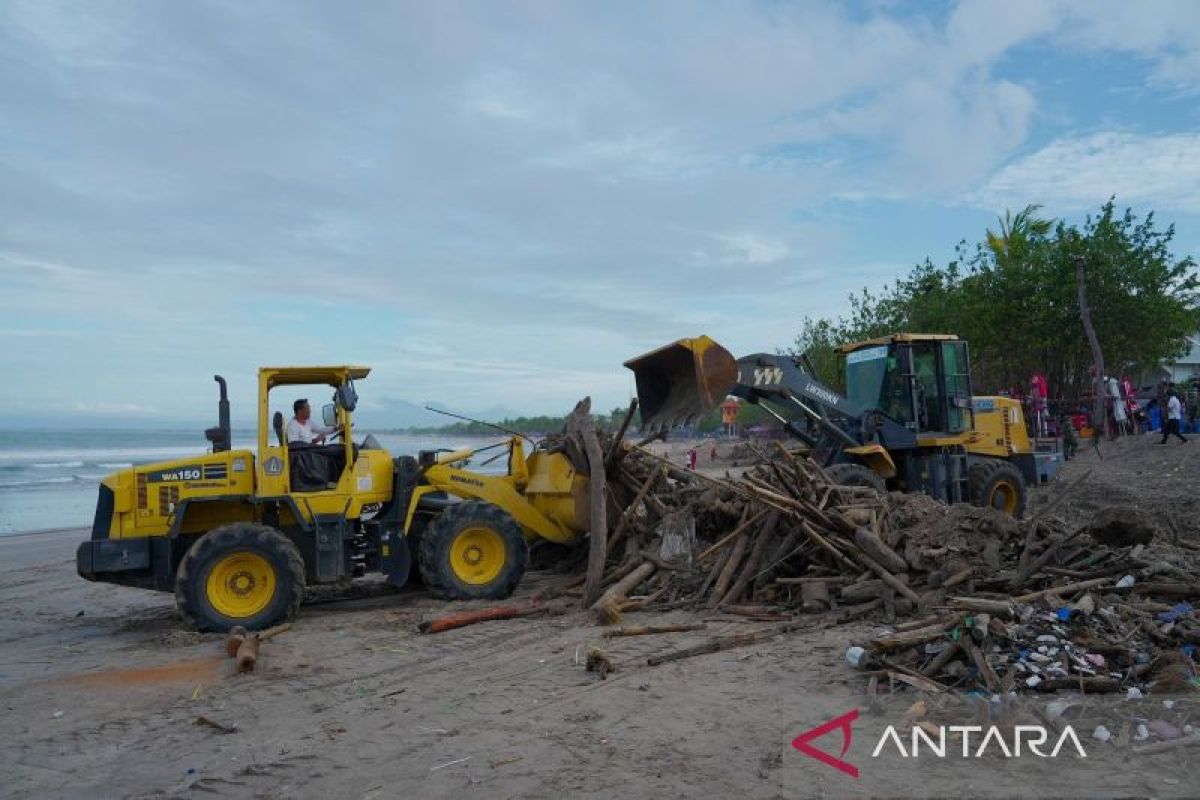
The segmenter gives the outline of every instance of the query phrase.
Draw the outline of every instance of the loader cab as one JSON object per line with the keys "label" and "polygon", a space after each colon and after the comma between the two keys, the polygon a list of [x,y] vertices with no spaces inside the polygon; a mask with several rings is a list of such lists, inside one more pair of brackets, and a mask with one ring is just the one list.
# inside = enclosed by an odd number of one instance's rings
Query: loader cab
{"label": "loader cab", "polygon": [[[330,427],[340,425],[345,432],[351,431],[351,418],[357,403],[354,381],[367,377],[370,369],[363,367],[338,366],[334,367],[267,367],[259,370],[259,421],[257,475],[258,495],[263,496],[305,495],[305,499],[319,500],[321,496],[349,496],[356,451],[350,433],[331,442],[318,445],[287,442],[285,409],[291,411],[291,401],[284,402],[280,396],[285,391],[308,387],[307,395],[331,398],[320,405],[322,422]],[[330,393],[324,396],[319,387],[328,387]],[[318,408],[319,400],[310,404]],[[281,410],[272,412],[272,405]]]}
{"label": "loader cab", "polygon": [[863,408],[881,411],[917,434],[958,435],[973,428],[967,343],[952,335],[936,334],[899,334],[842,346],[838,350],[846,397]]}

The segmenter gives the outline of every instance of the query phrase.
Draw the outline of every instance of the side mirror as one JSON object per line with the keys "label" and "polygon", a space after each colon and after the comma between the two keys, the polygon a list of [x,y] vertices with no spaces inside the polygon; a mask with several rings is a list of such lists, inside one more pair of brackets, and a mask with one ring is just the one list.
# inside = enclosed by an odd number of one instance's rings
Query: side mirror
{"label": "side mirror", "polygon": [[324,404],[322,408],[322,419],[325,427],[334,427],[337,423],[336,407],[334,403]]}
{"label": "side mirror", "polygon": [[353,412],[356,408],[357,396],[352,383],[348,382],[337,389],[335,393],[335,401],[344,409],[349,412]]}

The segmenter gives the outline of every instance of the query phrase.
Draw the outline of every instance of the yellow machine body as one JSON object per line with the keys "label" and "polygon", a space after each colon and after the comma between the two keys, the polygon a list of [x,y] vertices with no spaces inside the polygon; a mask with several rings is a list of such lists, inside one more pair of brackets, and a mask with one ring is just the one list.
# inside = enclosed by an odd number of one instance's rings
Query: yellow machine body
{"label": "yellow machine body", "polygon": [[[482,510],[483,522],[464,522],[461,530],[442,531],[449,544],[438,552],[439,564],[464,591],[511,592],[526,559],[503,534],[514,523],[521,537],[569,544],[588,528],[588,479],[565,454],[536,448],[528,455],[521,435],[488,447],[508,447],[507,474],[490,474],[466,468],[476,449],[395,457],[370,436],[355,444],[351,435],[334,444],[304,445],[285,441],[281,412],[271,413],[272,391],[288,386],[327,385],[335,400],[323,409],[326,424],[350,432],[355,403],[354,382],[368,377],[368,367],[344,366],[268,367],[258,370],[256,449],[232,449],[224,380],[220,379],[222,424],[205,432],[213,443],[212,452],[124,469],[103,478],[91,539],[79,545],[77,571],[87,579],[181,592],[189,580],[202,596],[209,629],[225,628],[230,620],[274,618],[276,588],[295,589],[267,545],[254,544],[264,529],[285,538],[301,556],[307,583],[330,582],[373,571],[384,571],[393,582],[404,583],[416,558],[414,537],[425,534],[449,511],[464,515],[456,500]],[[183,565],[212,534],[237,529],[215,562],[203,561],[204,579],[179,578]],[[322,467],[318,481],[305,474],[313,462]]]}

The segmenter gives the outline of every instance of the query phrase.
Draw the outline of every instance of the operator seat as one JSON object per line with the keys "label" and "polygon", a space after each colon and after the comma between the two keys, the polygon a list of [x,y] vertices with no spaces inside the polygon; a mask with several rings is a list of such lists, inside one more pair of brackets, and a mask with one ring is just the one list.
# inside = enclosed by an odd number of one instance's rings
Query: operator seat
{"label": "operator seat", "polygon": [[286,446],[284,431],[284,419],[282,413],[276,410],[273,417],[272,425],[277,437],[278,444],[281,446]]}

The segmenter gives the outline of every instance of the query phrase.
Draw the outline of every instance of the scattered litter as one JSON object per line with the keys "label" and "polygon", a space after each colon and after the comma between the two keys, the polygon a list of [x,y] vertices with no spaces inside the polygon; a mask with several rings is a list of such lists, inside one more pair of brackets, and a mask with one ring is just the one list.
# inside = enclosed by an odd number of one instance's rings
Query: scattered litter
{"label": "scattered litter", "polygon": [[232,734],[237,732],[237,725],[227,725],[214,720],[204,715],[199,715],[193,720],[193,724],[199,726],[205,726],[210,727],[224,734]]}

